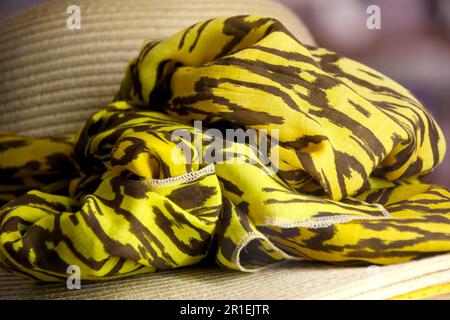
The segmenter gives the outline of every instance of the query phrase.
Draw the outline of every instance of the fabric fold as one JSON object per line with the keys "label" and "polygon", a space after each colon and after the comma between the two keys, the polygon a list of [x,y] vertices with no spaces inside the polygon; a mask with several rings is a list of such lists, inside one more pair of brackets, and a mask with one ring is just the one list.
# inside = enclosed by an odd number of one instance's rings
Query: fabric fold
{"label": "fabric fold", "polygon": [[377,71],[325,49],[302,45],[278,20],[250,15],[210,19],[192,26],[167,39],[147,42],[127,69],[120,89],[113,102],[99,109],[73,137],[33,139],[6,133],[0,135],[0,199],[4,204],[0,209],[0,266],[9,271],[20,273],[45,281],[56,281],[68,278],[67,267],[79,265],[82,278],[87,280],[108,279],[196,264],[212,253],[221,266],[242,271],[254,271],[288,260],[314,260],[337,264],[392,264],[450,251],[450,194],[445,188],[427,184],[422,181],[442,160],[445,153],[445,140],[439,127],[430,114],[410,92]]}

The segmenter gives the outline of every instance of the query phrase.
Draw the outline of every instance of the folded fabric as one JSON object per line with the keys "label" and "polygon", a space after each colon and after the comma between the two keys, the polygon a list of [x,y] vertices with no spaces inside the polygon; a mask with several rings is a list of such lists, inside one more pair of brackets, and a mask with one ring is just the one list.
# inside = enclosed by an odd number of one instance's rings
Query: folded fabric
{"label": "folded fabric", "polygon": [[[108,279],[198,263],[208,255],[215,254],[218,263],[233,270],[254,271],[281,261],[306,259],[341,264],[391,264],[450,251],[450,194],[446,189],[421,182],[444,158],[445,143],[441,130],[427,111],[409,91],[375,70],[325,49],[302,45],[275,19],[250,16],[211,19],[192,26],[166,40],[146,42],[137,58],[130,62],[115,101],[96,112],[74,137],[33,139],[6,132],[0,135],[0,200],[5,203],[0,210],[0,267],[46,281],[62,280],[69,276],[67,270],[70,265],[78,265],[83,279]],[[229,130],[255,129],[258,135],[244,141],[221,136]],[[262,157],[264,129],[270,145],[266,158]],[[204,161],[206,154],[215,160],[219,154],[224,161]],[[200,120],[204,130],[199,130],[195,125]]]}

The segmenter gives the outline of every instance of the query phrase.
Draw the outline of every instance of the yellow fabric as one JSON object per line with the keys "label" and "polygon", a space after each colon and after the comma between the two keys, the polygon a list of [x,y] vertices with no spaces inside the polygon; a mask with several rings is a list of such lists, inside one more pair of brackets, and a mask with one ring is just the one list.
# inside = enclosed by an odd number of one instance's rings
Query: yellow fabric
{"label": "yellow fabric", "polygon": [[[444,283],[442,284],[436,285],[417,290],[401,295],[392,298],[389,300],[414,300],[434,298],[445,295],[450,295],[450,283]],[[446,298],[450,300],[450,297]]]}
{"label": "yellow fabric", "polygon": [[[238,16],[212,19],[196,24],[165,40],[146,42],[137,58],[130,62],[120,90],[112,103],[93,114],[74,138],[35,140],[5,132],[0,138],[1,200],[8,201],[0,210],[0,264],[3,268],[47,281],[59,280],[68,276],[67,266],[78,265],[83,279],[105,279],[195,264],[214,253],[219,264],[236,270],[253,271],[280,261],[305,259],[346,264],[391,264],[450,251],[450,193],[444,188],[423,183],[421,179],[443,160],[446,144],[440,129],[433,118],[410,92],[378,72],[325,49],[303,45],[275,19],[250,16]],[[257,128],[258,134],[242,141],[237,138],[220,140],[231,128],[235,132]],[[266,158],[262,155],[264,131],[270,146]],[[224,156],[228,161],[205,161],[205,155]],[[204,130],[198,130],[195,121],[201,121]]]}

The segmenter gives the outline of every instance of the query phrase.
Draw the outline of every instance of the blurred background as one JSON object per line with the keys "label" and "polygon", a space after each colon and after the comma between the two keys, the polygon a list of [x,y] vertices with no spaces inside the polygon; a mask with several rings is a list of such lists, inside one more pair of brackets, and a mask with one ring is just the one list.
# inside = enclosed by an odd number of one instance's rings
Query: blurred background
{"label": "blurred background", "polygon": [[[450,0],[274,0],[282,3],[291,8],[305,23],[315,38],[318,45],[331,49],[341,54],[362,62],[384,73],[408,88],[421,99],[438,121],[444,132],[445,136],[450,146]],[[38,3],[43,0],[0,0],[0,21]],[[431,177],[432,182],[450,187],[450,156],[447,156],[442,164]],[[380,7],[381,29],[369,30],[366,25],[366,20],[371,15],[366,12],[369,5],[376,5]]]}

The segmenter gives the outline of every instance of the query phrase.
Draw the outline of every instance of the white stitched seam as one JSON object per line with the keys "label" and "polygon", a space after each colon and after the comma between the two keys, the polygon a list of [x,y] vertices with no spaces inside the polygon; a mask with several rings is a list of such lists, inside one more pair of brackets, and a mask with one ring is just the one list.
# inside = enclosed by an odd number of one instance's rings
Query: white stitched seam
{"label": "white stitched seam", "polygon": [[199,170],[194,172],[190,172],[177,176],[164,179],[153,179],[143,180],[142,183],[149,186],[153,188],[169,187],[187,183],[195,181],[199,179],[204,176],[215,173],[215,169],[214,164],[211,164]]}
{"label": "white stitched seam", "polygon": [[289,222],[283,219],[268,217],[264,218],[264,226],[276,226],[286,228],[302,227],[315,229],[328,227],[334,224],[345,223],[354,220],[379,220],[391,218],[389,212],[380,204],[373,204],[380,209],[382,216],[373,216],[351,215],[338,215],[331,217],[322,217],[306,219],[292,222]]}
{"label": "white stitched seam", "polygon": [[[269,264],[266,266],[255,268],[248,269],[241,265],[240,260],[240,253],[252,240],[259,239],[267,241],[268,244],[271,245],[273,250],[282,255],[284,259],[289,260],[295,260],[300,261],[305,259],[293,256],[288,254],[277,247],[266,237],[264,235],[258,234],[254,232],[251,232],[244,235],[238,242],[234,251],[232,255],[231,262],[235,264],[239,269],[240,271],[249,272],[254,272],[259,271],[268,267],[275,264]],[[279,263],[284,261],[280,261]]]}

